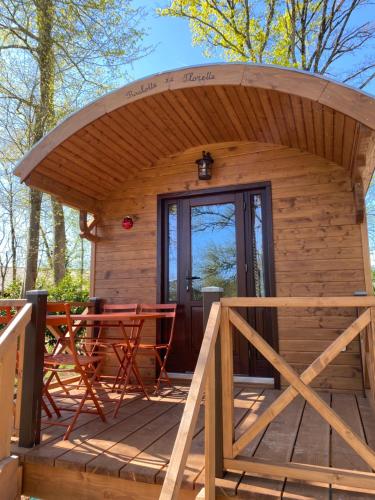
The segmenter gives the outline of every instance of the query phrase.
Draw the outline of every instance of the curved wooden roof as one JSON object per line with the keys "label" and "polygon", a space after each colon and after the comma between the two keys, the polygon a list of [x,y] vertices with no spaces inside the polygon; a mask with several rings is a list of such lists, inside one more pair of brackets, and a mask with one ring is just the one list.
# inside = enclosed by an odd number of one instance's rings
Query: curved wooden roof
{"label": "curved wooden roof", "polygon": [[366,188],[372,173],[374,162],[375,99],[362,92],[313,74],[278,67],[242,64],[222,64],[186,68],[155,75],[125,86],[102,97],[68,117],[33,147],[17,166],[15,173],[26,183],[56,196],[68,204],[91,211],[130,175],[136,176],[138,171],[149,166],[162,157],[170,156],[195,146],[230,141],[254,141],[280,144],[317,154],[351,169],[353,177],[361,177]]}

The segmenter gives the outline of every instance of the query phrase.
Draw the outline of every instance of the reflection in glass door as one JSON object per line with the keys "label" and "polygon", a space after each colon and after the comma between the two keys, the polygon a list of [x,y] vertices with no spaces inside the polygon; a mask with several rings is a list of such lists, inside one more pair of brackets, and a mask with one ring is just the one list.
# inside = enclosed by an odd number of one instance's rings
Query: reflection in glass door
{"label": "reflection in glass door", "polygon": [[[201,288],[209,286],[223,287],[225,296],[262,296],[271,295],[270,237],[268,224],[265,216],[266,192],[263,188],[255,190],[235,190],[221,194],[210,194],[163,200],[164,234],[163,287],[162,300],[179,303],[179,312],[174,347],[170,356],[169,371],[190,372],[194,370],[203,336],[202,297]],[[236,373],[246,375],[269,376],[273,375],[267,362],[250,348],[249,344],[243,336],[235,333],[234,344],[234,368]],[[274,330],[269,311],[242,311],[248,319],[272,345]]]}
{"label": "reflection in glass door", "polygon": [[224,296],[237,296],[237,251],[236,238],[235,203],[223,203],[223,204],[191,206],[191,276],[186,278],[188,287],[190,281],[192,300],[202,301],[201,288],[209,286],[218,286],[224,288]]}

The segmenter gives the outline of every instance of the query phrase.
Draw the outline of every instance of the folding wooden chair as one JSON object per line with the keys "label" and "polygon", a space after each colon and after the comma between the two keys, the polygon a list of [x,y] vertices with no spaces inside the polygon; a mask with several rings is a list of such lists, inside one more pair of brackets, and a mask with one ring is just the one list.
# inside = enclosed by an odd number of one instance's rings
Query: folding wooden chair
{"label": "folding wooden chair", "polygon": [[[62,353],[69,350],[69,340],[65,333],[60,330],[58,326],[49,325],[48,318],[60,315],[65,315],[66,311],[64,302],[53,301],[47,303],[47,323],[46,327],[56,340],[56,342],[51,352],[48,352],[47,346],[49,342],[45,341],[45,355]],[[46,381],[46,385],[51,383],[54,378],[59,386],[60,385],[63,390],[66,394],[69,394],[69,390],[62,380],[57,372],[50,373],[51,380]],[[48,417],[51,418],[48,409],[43,405]],[[82,314],[88,312],[87,307]],[[72,303],[75,305],[79,305],[82,303]],[[75,329],[78,329],[76,325]],[[51,398],[47,398],[51,401]],[[71,302],[70,306],[72,306]]]}
{"label": "folding wooden chair", "polygon": [[[69,347],[70,353],[57,353],[45,356],[44,365],[46,371],[59,373],[64,372],[76,373],[80,378],[80,382],[79,386],[83,386],[84,390],[83,395],[72,396],[80,401],[77,408],[61,408],[53,401],[53,397],[48,389],[52,378],[48,378],[43,390],[43,394],[50,402],[58,417],[61,410],[70,411],[74,412],[73,420],[68,424],[56,422],[51,424],[60,425],[67,425],[67,430],[63,438],[67,440],[81,412],[98,414],[103,421],[106,421],[103,411],[99,403],[99,399],[94,390],[93,385],[98,378],[102,367],[104,356],[95,354],[91,355],[79,353],[76,345],[79,341],[78,330],[73,324],[70,314],[70,304],[65,304],[66,321],[69,335]],[[87,400],[91,400],[94,405],[94,409],[88,409],[84,410],[84,405]]]}
{"label": "folding wooden chair", "polygon": [[[91,340],[86,340],[86,350],[92,354],[103,349],[111,349],[115,355],[119,364],[119,367],[115,376],[107,375],[103,376],[106,378],[114,378],[112,390],[115,390],[121,377],[121,373],[124,365],[126,346],[122,345],[118,345],[118,343],[123,341],[125,336],[131,341],[133,338],[139,325],[137,321],[133,320],[129,320],[129,322],[125,324],[122,322],[106,322],[98,325],[98,332],[96,337]],[[103,313],[136,313],[140,304],[136,303],[130,303],[128,304],[104,304],[102,310]],[[103,329],[116,328],[121,330],[122,335],[118,337],[108,336],[109,335],[103,336]]]}
{"label": "folding wooden chair", "polygon": [[[138,348],[137,355],[154,355],[157,361],[159,369],[159,374],[156,383],[155,392],[159,392],[161,382],[166,382],[171,387],[173,387],[166,370],[166,365],[169,353],[171,349],[175,327],[177,304],[140,304],[140,312],[151,313],[163,312],[168,321],[169,319],[169,326],[166,337],[167,341],[163,343],[147,344],[149,343],[140,343]],[[164,351],[163,358],[160,354]]]}

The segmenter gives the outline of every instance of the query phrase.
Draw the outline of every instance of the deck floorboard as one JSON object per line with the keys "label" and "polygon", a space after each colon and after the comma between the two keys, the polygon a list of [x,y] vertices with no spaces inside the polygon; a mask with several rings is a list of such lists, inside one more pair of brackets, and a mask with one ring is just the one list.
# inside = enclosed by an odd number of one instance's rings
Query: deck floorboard
{"label": "deck floorboard", "polygon": [[[188,387],[179,387],[174,390],[165,390],[161,396],[152,396],[150,402],[136,395],[127,395],[116,418],[112,416],[114,407],[113,402],[120,396],[108,392],[104,398],[104,408],[107,422],[102,422],[96,415],[82,414],[68,441],[62,439],[66,427],[54,426],[47,421],[43,424],[41,444],[30,450],[17,447],[17,443],[13,442],[13,452],[27,465],[52,467],[61,475],[68,473],[89,473],[137,483],[155,487],[163,482],[186,399]],[[356,454],[302,398],[298,397],[262,432],[240,453],[246,456],[272,460],[367,470],[367,466]],[[241,498],[276,499],[361,500],[375,498],[370,492],[348,491],[329,485],[311,484],[283,479],[272,479],[228,470],[223,479],[216,479],[219,490],[223,496],[237,496]],[[362,396],[349,393],[321,393],[322,397],[371,446],[375,447],[375,425],[374,416],[368,400]],[[235,388],[234,426],[236,439],[279,396],[280,391],[241,385]],[[199,491],[204,483],[204,412],[201,408],[186,466],[182,485],[185,492]],[[56,391],[54,397],[70,407],[74,406],[75,402]],[[71,412],[65,411],[62,420],[71,417]]]}

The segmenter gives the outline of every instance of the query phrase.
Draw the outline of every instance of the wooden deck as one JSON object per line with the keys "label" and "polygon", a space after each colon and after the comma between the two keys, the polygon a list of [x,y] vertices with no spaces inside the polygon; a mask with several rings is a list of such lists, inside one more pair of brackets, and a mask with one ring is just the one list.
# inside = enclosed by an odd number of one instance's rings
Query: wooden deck
{"label": "wooden deck", "polygon": [[[119,396],[108,393],[108,401],[104,404],[108,419],[106,423],[101,422],[97,416],[86,414],[80,416],[77,427],[66,442],[61,439],[66,428],[43,424],[42,444],[30,450],[17,447],[17,443],[13,442],[13,452],[19,455],[23,464],[23,493],[38,498],[56,500],[68,499],[88,499],[157,498],[163,481],[183,409],[188,387],[180,387],[173,391],[167,391],[160,397],[154,397],[149,401],[130,394],[124,402],[116,419],[111,416],[113,405],[110,401]],[[247,447],[243,455],[283,462],[288,461],[369,471],[369,469],[315,411],[299,397]],[[286,479],[281,481],[228,472],[225,478],[217,481],[221,489],[221,496],[237,496],[241,498],[328,499],[356,499],[375,498],[368,492],[352,492],[340,490],[335,487],[296,483]],[[361,395],[346,393],[323,393],[325,399],[358,434],[364,437],[369,445],[375,448],[375,421],[368,400]],[[237,436],[278,396],[279,391],[242,386],[235,386],[235,425]],[[202,407],[186,467],[181,498],[193,498],[203,485],[204,449],[204,413]],[[71,417],[71,412],[64,412],[62,419]],[[65,404],[74,404],[64,398]]]}

